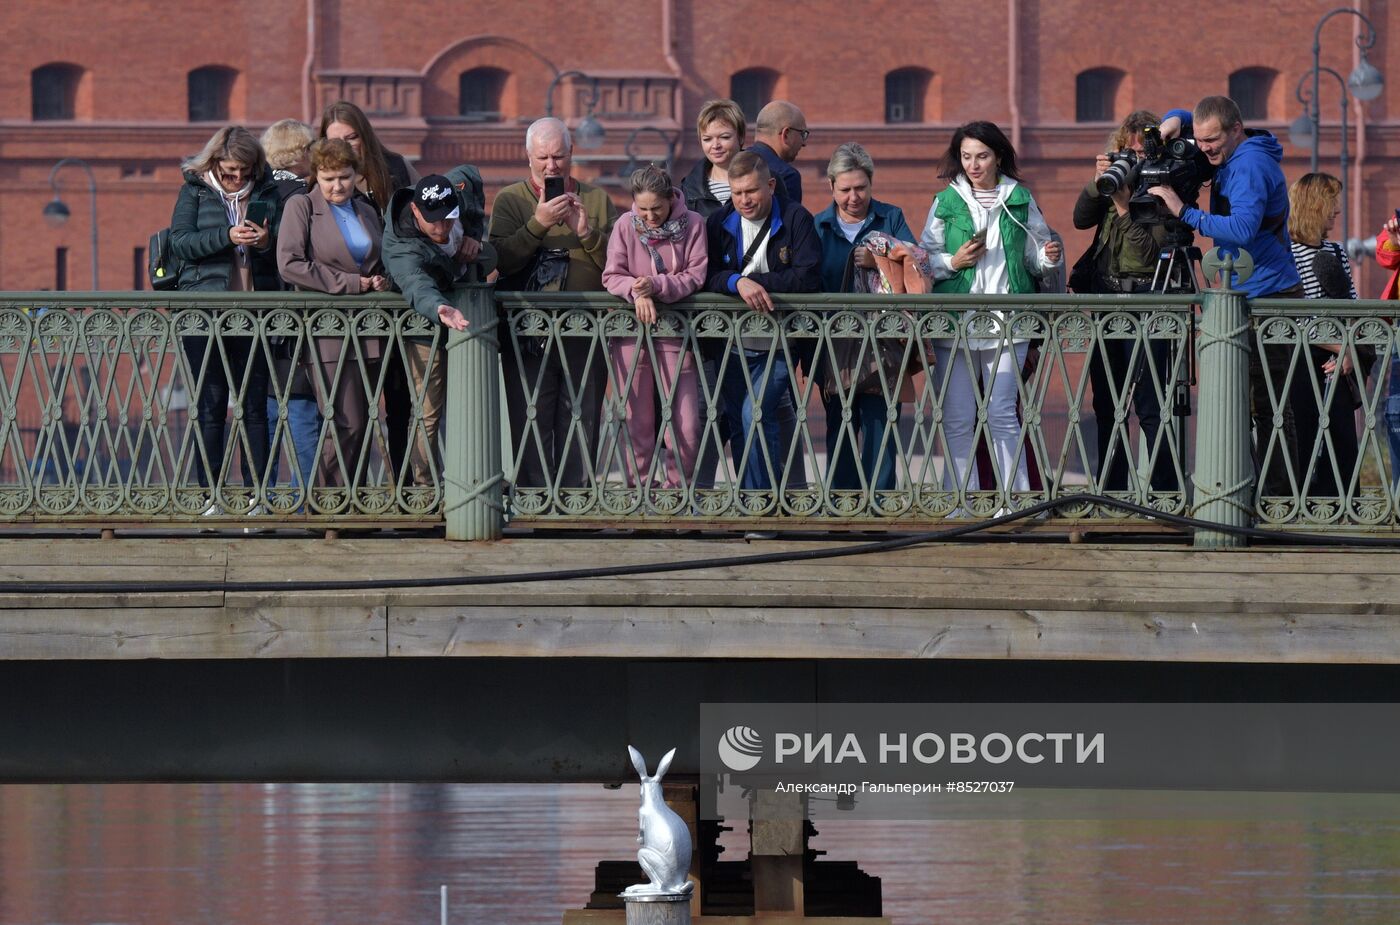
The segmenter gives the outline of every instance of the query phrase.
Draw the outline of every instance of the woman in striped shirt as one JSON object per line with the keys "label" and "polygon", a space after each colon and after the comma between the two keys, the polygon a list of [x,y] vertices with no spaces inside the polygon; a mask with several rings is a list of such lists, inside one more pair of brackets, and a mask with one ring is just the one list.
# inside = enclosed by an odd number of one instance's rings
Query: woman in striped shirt
{"label": "woman in striped shirt", "polygon": [[[1343,343],[1311,343],[1293,374],[1290,396],[1297,427],[1300,467],[1296,477],[1303,494],[1327,497],[1345,496],[1355,483],[1358,452],[1355,412],[1365,391],[1365,372],[1374,356],[1373,350],[1355,345],[1348,334]],[[1326,173],[1309,173],[1293,183],[1289,190],[1290,206],[1289,227],[1292,253],[1308,299],[1357,299],[1349,262],[1342,244],[1326,239],[1340,213],[1341,180]],[[1345,329],[1347,319],[1336,319]],[[1325,435],[1320,421],[1326,420]]]}

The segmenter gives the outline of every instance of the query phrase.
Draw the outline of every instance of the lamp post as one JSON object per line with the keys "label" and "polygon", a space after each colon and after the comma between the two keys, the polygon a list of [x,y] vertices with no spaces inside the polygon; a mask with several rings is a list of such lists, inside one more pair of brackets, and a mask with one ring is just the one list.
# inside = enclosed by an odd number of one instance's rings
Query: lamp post
{"label": "lamp post", "polygon": [[1369,19],[1356,8],[1339,7],[1325,14],[1319,21],[1315,29],[1313,48],[1312,89],[1312,126],[1311,171],[1316,172],[1318,168],[1320,136],[1320,108],[1317,102],[1320,90],[1321,59],[1321,32],[1324,25],[1330,18],[1340,14],[1348,14],[1357,17],[1366,25],[1369,34],[1365,37],[1357,37],[1355,41],[1361,52],[1361,60],[1345,83],[1355,98],[1364,101],[1376,98],[1383,90],[1383,75],[1367,60],[1366,51],[1374,46],[1378,38],[1378,33]]}
{"label": "lamp post", "polygon": [[[1349,184],[1348,109],[1350,98],[1347,91],[1347,83],[1336,70],[1329,67],[1320,67],[1313,72],[1302,75],[1295,93],[1296,98],[1304,105],[1304,114],[1290,126],[1290,141],[1297,146],[1311,145],[1315,157],[1317,152],[1317,140],[1316,127],[1318,123],[1319,102],[1316,96],[1309,98],[1304,96],[1304,88],[1309,78],[1313,79],[1315,88],[1319,72],[1325,72],[1337,80],[1340,89],[1341,131],[1340,156],[1340,179],[1342,184],[1341,203],[1341,226],[1339,240],[1345,243],[1349,240],[1349,211],[1346,190]],[[1318,163],[1314,160],[1314,173]]]}
{"label": "lamp post", "polygon": [[[605,128],[593,115],[599,96],[597,80],[592,78],[592,93],[588,106],[588,111],[574,131],[575,139],[580,147],[586,149],[596,149],[602,146],[605,136]],[[577,70],[558,71],[547,88],[545,111],[546,117],[554,117],[554,92],[559,83],[568,78],[573,77],[589,79],[587,74]]]}
{"label": "lamp post", "polygon": [[671,172],[675,154],[676,139],[669,133],[653,126],[639,126],[630,133],[624,144],[624,153],[628,159],[622,171],[622,176],[627,177],[636,169],[637,157],[633,149],[634,144],[642,133],[647,132],[655,133],[666,146],[665,168],[669,174]]}
{"label": "lamp post", "polygon": [[97,190],[95,176],[90,166],[84,160],[69,157],[61,159],[52,168],[49,179],[54,196],[53,200],[45,205],[42,213],[46,221],[54,227],[62,225],[69,217],[71,213],[68,207],[62,200],[60,187],[57,181],[57,175],[62,168],[70,164],[81,168],[87,173],[91,203],[91,283],[93,291],[100,291],[99,273],[97,206]]}

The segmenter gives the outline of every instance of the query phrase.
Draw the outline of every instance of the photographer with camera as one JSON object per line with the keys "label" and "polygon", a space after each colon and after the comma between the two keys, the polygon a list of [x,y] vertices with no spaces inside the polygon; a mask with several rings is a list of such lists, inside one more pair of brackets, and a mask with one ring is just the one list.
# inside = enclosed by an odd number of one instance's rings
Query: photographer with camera
{"label": "photographer with camera", "polygon": [[[1147,191],[1161,199],[1168,211],[1194,230],[1208,236],[1228,252],[1247,251],[1255,264],[1253,273],[1246,281],[1231,281],[1250,298],[1302,298],[1305,294],[1290,250],[1288,189],[1281,166],[1282,146],[1268,131],[1245,128],[1237,103],[1225,96],[1203,98],[1192,113],[1196,145],[1217,171],[1211,187],[1210,214],[1186,204],[1170,185],[1155,185]],[[1269,384],[1271,380],[1283,420],[1284,453],[1276,451],[1268,471],[1262,474],[1263,495],[1292,495],[1288,464],[1297,472],[1298,455],[1296,429],[1292,408],[1283,389],[1292,353],[1291,344],[1265,346],[1261,363],[1259,344],[1252,344],[1250,361],[1251,404],[1255,430],[1256,472],[1266,452],[1272,430],[1273,408]]]}
{"label": "photographer with camera", "polygon": [[[1151,291],[1161,254],[1169,241],[1163,222],[1134,221],[1129,208],[1134,192],[1133,176],[1145,156],[1144,131],[1158,126],[1160,119],[1148,110],[1131,112],[1109,139],[1108,152],[1097,155],[1094,178],[1083,188],[1073,210],[1074,227],[1083,230],[1098,228],[1093,240],[1071,272],[1070,288],[1079,293],[1142,293]],[[1106,339],[1090,353],[1090,371],[1097,436],[1099,490],[1126,491],[1131,455],[1125,427],[1120,431],[1115,416],[1115,393],[1125,403],[1130,395],[1142,437],[1150,451],[1156,446],[1161,423],[1162,398],[1149,373],[1148,382],[1139,384],[1148,359],[1137,350],[1137,340]],[[1154,490],[1173,490],[1169,449],[1164,444],[1156,452],[1150,483]],[[1147,342],[1158,378],[1165,381],[1170,368],[1169,345],[1164,341]]]}

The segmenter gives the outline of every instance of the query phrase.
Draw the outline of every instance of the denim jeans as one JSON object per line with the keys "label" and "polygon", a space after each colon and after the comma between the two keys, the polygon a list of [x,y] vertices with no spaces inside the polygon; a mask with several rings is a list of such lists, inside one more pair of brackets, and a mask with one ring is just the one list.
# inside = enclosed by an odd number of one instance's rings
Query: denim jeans
{"label": "denim jeans", "polygon": [[897,449],[895,439],[902,405],[895,403],[895,420],[887,441],[885,435],[889,406],[882,394],[855,394],[851,396],[851,433],[843,431],[840,395],[834,391],[823,398],[826,415],[826,447],[830,470],[829,483],[832,490],[857,490],[862,488],[862,474],[865,486],[874,491],[893,490],[896,486],[895,456]]}
{"label": "denim jeans", "polygon": [[1400,357],[1391,361],[1390,368],[1389,389],[1387,395],[1385,416],[1387,429],[1392,482],[1400,483]]}
{"label": "denim jeans", "polygon": [[[261,349],[255,351],[253,338],[231,336],[223,339],[223,358],[206,336],[187,336],[182,338],[193,382],[204,376],[195,404],[197,434],[204,453],[195,447],[193,463],[199,486],[212,486],[222,477],[231,483],[231,473],[224,472],[225,452],[232,458],[234,448],[240,457],[244,486],[253,486],[265,471],[268,453],[266,413],[269,373]],[[225,446],[231,430],[228,424],[228,405],[241,392],[241,424],[234,422],[235,448]]]}
{"label": "denim jeans", "polygon": [[[287,396],[287,431],[296,463],[291,472],[291,485],[303,485],[301,474],[305,474],[309,482],[314,482],[317,457],[316,450],[322,423],[322,419],[315,400],[309,397]],[[281,464],[283,444],[278,444],[277,431],[280,418],[278,404],[275,398],[269,397],[267,401],[267,416],[269,441],[272,448],[270,479],[273,484],[281,484]]]}
{"label": "denim jeans", "polygon": [[[780,355],[770,356],[768,351],[745,351],[730,353],[721,384],[724,414],[730,438],[730,446],[741,489],[768,489],[772,487],[768,468],[771,463],[773,475],[781,481],[785,461],[782,457],[780,414],[783,403],[791,401],[790,376],[785,357]],[[761,413],[758,432],[754,432],[754,403],[756,399]]]}

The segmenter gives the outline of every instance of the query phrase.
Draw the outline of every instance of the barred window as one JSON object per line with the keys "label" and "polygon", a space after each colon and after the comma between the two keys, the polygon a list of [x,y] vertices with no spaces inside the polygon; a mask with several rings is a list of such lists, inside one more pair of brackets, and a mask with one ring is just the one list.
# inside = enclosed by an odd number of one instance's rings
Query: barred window
{"label": "barred window", "polygon": [[1244,121],[1264,121],[1269,118],[1269,99],[1278,73],[1272,69],[1264,67],[1249,67],[1237,70],[1230,74],[1228,84],[1228,96],[1237,103]]}
{"label": "barred window", "polygon": [[188,116],[190,122],[227,122],[230,117],[230,101],[237,72],[229,68],[218,66],[207,66],[190,71],[188,75]]}
{"label": "barred window", "polygon": [[885,77],[885,123],[920,123],[925,120],[924,101],[933,72],[917,67],[907,67],[888,72]]}
{"label": "barred window", "polygon": [[31,71],[32,117],[35,121],[74,120],[78,88],[83,72],[83,68],[70,64],[56,63],[42,66]]}
{"label": "barred window", "polygon": [[1084,71],[1076,76],[1076,122],[1110,122],[1115,120],[1116,100],[1124,73],[1114,68],[1103,67]]}
{"label": "barred window", "polygon": [[730,82],[730,97],[739,105],[749,123],[756,121],[759,111],[773,99],[778,78],[778,72],[765,68],[750,68],[732,74]]}
{"label": "barred window", "polygon": [[475,121],[500,121],[502,117],[502,100],[509,72],[495,67],[478,67],[461,73],[459,80],[459,116]]}

